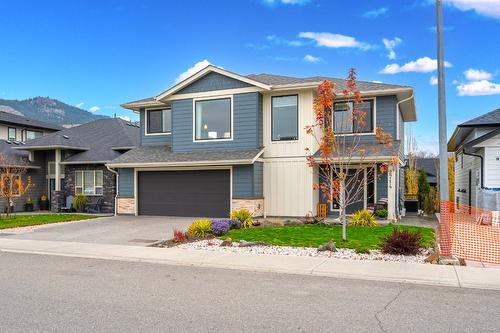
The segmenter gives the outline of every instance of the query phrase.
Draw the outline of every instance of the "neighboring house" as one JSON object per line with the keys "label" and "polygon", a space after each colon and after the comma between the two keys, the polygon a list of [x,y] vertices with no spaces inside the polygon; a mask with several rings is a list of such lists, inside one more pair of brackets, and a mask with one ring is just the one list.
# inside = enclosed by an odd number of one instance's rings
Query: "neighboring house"
{"label": "neighboring house", "polygon": [[454,152],[455,158],[455,198],[449,198],[459,204],[463,204],[471,206],[481,206],[478,195],[481,189],[493,189],[500,190],[500,108],[463,123],[457,126],[448,143],[448,152]]}
{"label": "neighboring house", "polygon": [[[118,214],[226,217],[231,209],[246,208],[256,215],[271,216],[303,216],[309,212],[315,213],[322,196],[312,188],[318,181],[318,173],[307,165],[305,148],[317,149],[314,138],[306,133],[304,126],[314,124],[313,103],[317,87],[325,79],[335,81],[339,94],[345,86],[345,80],[323,77],[300,78],[265,74],[243,76],[214,66],[209,66],[157,96],[127,103],[122,106],[140,114],[140,146],[122,155],[107,165],[119,171]],[[370,103],[367,118],[370,128],[362,137],[364,145],[375,145],[375,127],[382,127],[391,134],[402,155],[405,122],[416,120],[413,89],[409,87],[360,81],[359,86],[364,98]],[[398,214],[399,206],[398,194],[402,196],[403,177],[402,166],[380,176],[361,199],[360,208],[367,206],[371,190],[373,200],[388,198],[391,218]],[[394,154],[371,156],[381,163],[390,162]]]}
{"label": "neighboring house", "polygon": [[439,158],[433,157],[422,157],[420,158],[416,158],[416,165],[418,170],[422,171],[422,170],[426,173],[427,179],[428,182],[430,186],[437,187],[438,183],[439,160]]}
{"label": "neighboring house", "polygon": [[[34,183],[40,180],[44,177],[41,173],[40,166],[35,163],[29,162],[29,156],[28,152],[17,150],[13,148],[24,145],[25,141],[46,135],[62,128],[56,125],[35,120],[3,111],[0,111],[0,153],[6,156],[9,161],[14,163],[19,161],[19,165],[26,166],[27,172],[20,177],[26,184],[28,175]],[[15,211],[23,211],[25,201],[29,198],[37,198],[42,194],[40,189],[34,186],[26,193],[19,196],[15,202],[14,207]],[[2,201],[0,204],[0,212],[4,212],[6,204]],[[38,205],[37,200],[33,200],[37,208]]]}
{"label": "neighboring house", "polygon": [[103,202],[103,212],[112,213],[115,209],[116,181],[116,174],[106,168],[106,164],[137,145],[139,140],[139,127],[116,117],[98,120],[75,127],[66,129],[31,140],[25,144],[14,148],[20,151],[29,151],[31,163],[38,165],[43,178],[34,181],[37,191],[48,195],[51,202],[51,210],[57,212],[65,203],[66,196],[81,194],[91,197],[101,197]]}

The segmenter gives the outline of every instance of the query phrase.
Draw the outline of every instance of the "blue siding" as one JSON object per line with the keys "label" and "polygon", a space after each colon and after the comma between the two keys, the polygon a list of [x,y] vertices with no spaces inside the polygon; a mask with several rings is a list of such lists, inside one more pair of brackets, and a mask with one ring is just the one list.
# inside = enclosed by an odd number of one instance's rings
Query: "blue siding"
{"label": "blue siding", "polygon": [[215,72],[212,72],[194,82],[180,90],[175,94],[183,94],[200,92],[220,90],[250,87],[251,85],[247,83],[237,80]]}
{"label": "blue siding", "polygon": [[160,135],[146,136],[145,133],[145,126],[146,128],[145,119],[145,111],[141,108],[140,115],[140,145],[172,145],[172,135]]}
{"label": "blue siding", "polygon": [[127,169],[123,168],[122,169],[118,169],[119,177],[118,191],[119,191],[118,195],[121,196],[133,196],[134,194],[134,169],[126,168]]}
{"label": "blue siding", "polygon": [[262,97],[260,93],[233,94],[233,140],[229,141],[203,141],[193,142],[193,100],[189,99],[172,101],[173,127],[173,151],[213,150],[216,149],[248,149],[261,147],[262,143],[262,135],[258,134],[262,132]]}
{"label": "blue siding", "polygon": [[[378,201],[382,198],[388,198],[388,176],[387,172],[383,173],[378,173],[377,176],[377,195],[376,200]],[[380,168],[380,165],[377,165],[377,168]]]}
{"label": "blue siding", "polygon": [[243,165],[233,166],[233,198],[259,198],[263,197],[263,162],[257,162],[253,165]]}

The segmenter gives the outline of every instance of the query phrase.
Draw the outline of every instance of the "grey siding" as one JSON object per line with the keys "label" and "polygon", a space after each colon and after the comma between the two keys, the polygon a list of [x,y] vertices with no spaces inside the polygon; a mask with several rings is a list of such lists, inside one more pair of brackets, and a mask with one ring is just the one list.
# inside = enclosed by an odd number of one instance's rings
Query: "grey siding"
{"label": "grey siding", "polygon": [[[376,199],[377,201],[381,199],[382,198],[388,198],[388,176],[387,172],[383,173],[378,173],[377,182],[377,195]],[[377,168],[380,168],[380,165],[377,165]]]}
{"label": "grey siding", "polygon": [[263,162],[257,162],[253,165],[233,166],[233,198],[261,198],[263,195]]}
{"label": "grey siding", "polygon": [[257,148],[262,145],[262,135],[258,134],[262,132],[262,97],[260,93],[233,94],[233,139],[229,141],[203,141],[193,142],[193,99],[177,100],[172,102],[173,126],[173,138],[172,147],[173,151],[213,150],[216,149],[246,149]]}
{"label": "grey siding", "polygon": [[200,92],[220,90],[250,87],[251,85],[247,83],[219,74],[219,73],[212,72],[194,82],[180,90],[175,94],[183,94]]}
{"label": "grey siding", "polygon": [[118,187],[118,195],[121,196],[133,196],[134,194],[134,169],[128,168],[124,168],[122,169],[118,169],[119,176]]}
{"label": "grey siding", "polygon": [[146,136],[145,133],[145,126],[146,128],[145,119],[145,110],[141,108],[140,113],[140,145],[171,145],[172,143],[172,135],[160,135]]}

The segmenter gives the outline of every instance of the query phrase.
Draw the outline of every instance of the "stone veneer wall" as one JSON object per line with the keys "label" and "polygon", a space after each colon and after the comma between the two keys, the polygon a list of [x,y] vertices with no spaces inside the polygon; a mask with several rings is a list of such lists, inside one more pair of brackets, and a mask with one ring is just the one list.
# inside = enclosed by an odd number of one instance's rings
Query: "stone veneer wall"
{"label": "stone veneer wall", "polygon": [[246,209],[253,214],[252,215],[252,216],[257,217],[263,216],[264,212],[264,199],[262,198],[243,198],[239,199],[232,199],[232,210],[237,210],[245,208]]}
{"label": "stone veneer wall", "polygon": [[129,214],[135,215],[135,198],[131,197],[118,197],[117,200],[117,213],[120,214],[126,214],[131,215]]}
{"label": "stone veneer wall", "polygon": [[104,165],[100,164],[83,164],[81,165],[66,165],[65,168],[64,197],[71,195],[75,196],[75,189],[74,185],[75,181],[75,170],[103,170],[103,200],[102,213],[114,213],[115,204],[116,186],[116,175],[107,169]]}

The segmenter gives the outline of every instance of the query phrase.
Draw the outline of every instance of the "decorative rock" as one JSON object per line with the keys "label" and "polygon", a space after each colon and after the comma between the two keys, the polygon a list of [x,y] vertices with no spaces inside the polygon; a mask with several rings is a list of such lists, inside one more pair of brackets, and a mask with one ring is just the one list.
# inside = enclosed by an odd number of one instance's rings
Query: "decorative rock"
{"label": "decorative rock", "polygon": [[239,245],[239,247],[244,247],[261,246],[268,246],[269,244],[262,242],[248,242],[244,240],[240,240]]}
{"label": "decorative rock", "polygon": [[318,251],[324,251],[337,252],[337,249],[334,242],[331,239],[329,242],[323,245],[319,246]]}
{"label": "decorative rock", "polygon": [[219,246],[224,247],[232,247],[233,243],[232,245],[232,241],[231,238],[229,238],[227,239],[222,241]]}

